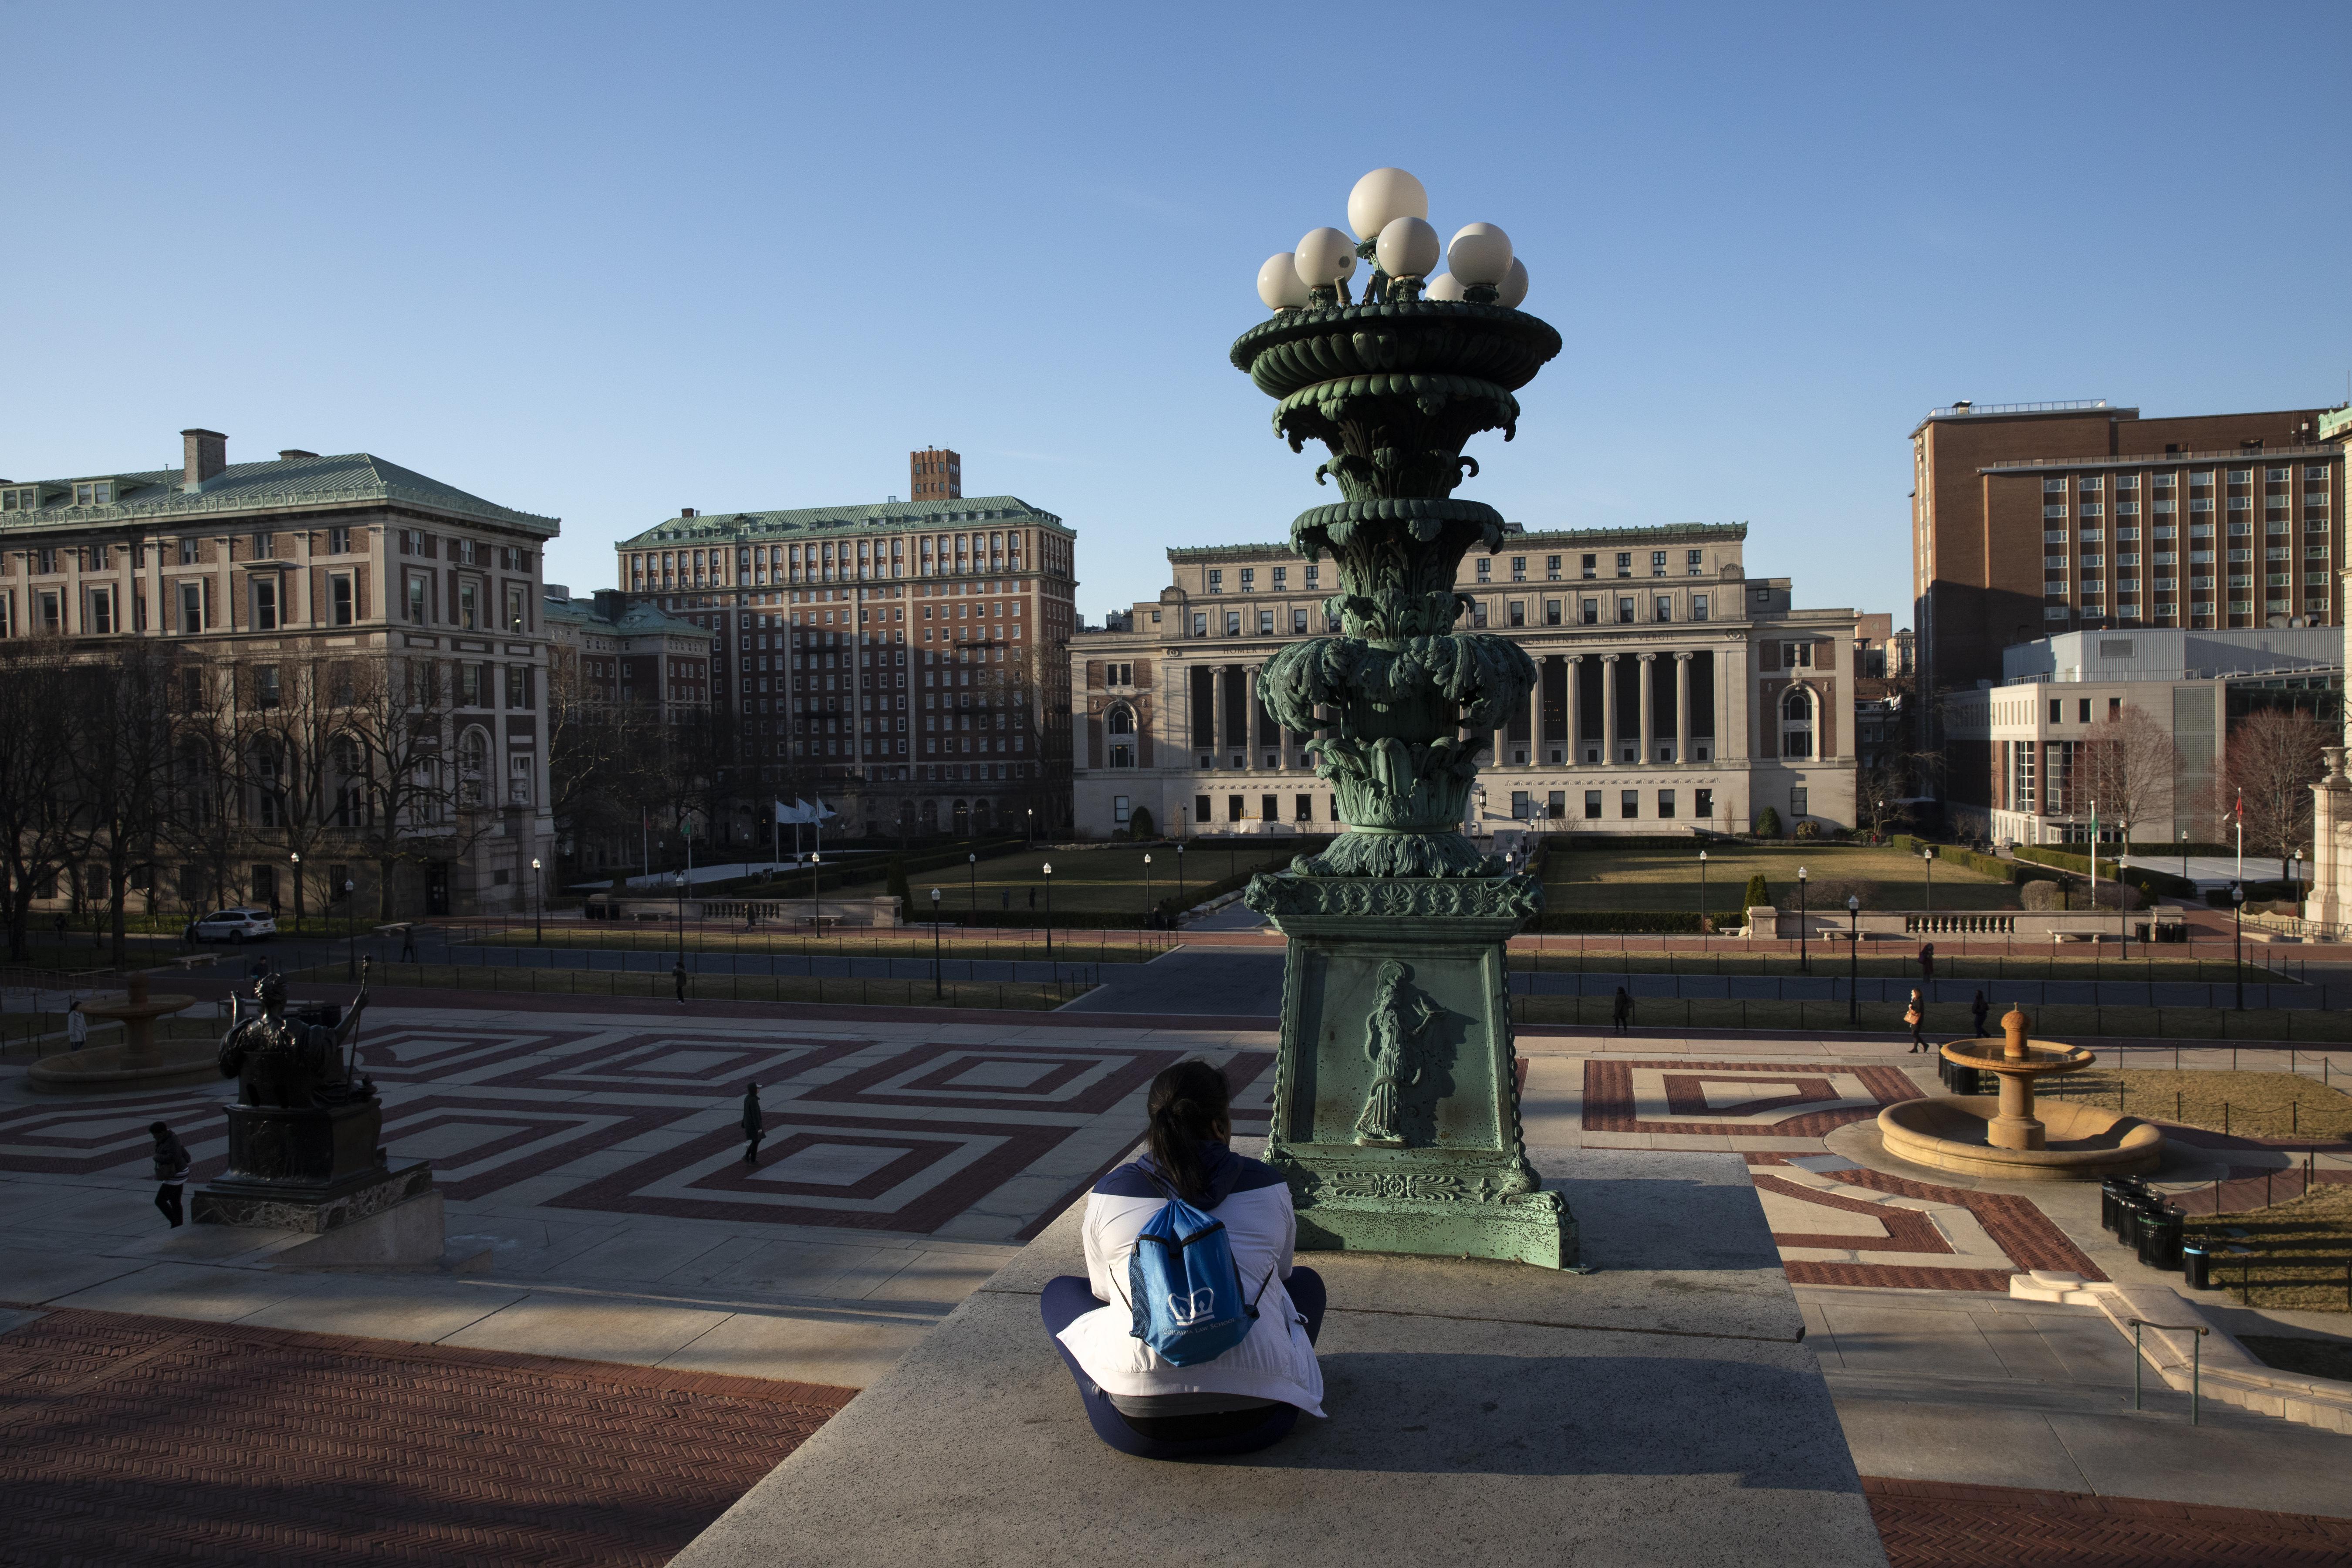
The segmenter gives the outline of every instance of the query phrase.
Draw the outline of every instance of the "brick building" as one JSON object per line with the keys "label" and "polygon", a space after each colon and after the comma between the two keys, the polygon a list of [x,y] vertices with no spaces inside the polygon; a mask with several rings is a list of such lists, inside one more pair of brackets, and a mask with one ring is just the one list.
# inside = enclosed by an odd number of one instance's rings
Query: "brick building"
{"label": "brick building", "polygon": [[[1745,525],[1696,525],[1514,533],[1496,553],[1465,556],[1456,585],[1472,605],[1458,626],[1512,637],[1537,661],[1540,679],[1526,707],[1489,737],[1480,812],[1486,822],[1545,821],[1588,832],[1745,831],[1768,805],[1790,826],[1809,818],[1835,828],[1853,824],[1854,624],[1852,611],[1792,609],[1789,580],[1745,575]],[[1286,643],[1334,631],[1322,602],[1339,590],[1333,565],[1268,544],[1170,550],[1172,585],[1077,638],[1069,651],[1074,709],[1084,726],[1074,764],[1074,819],[1083,837],[1123,832],[1140,805],[1158,832],[1331,830],[1332,792],[1315,774],[1305,737],[1281,731],[1256,699],[1257,671]]]}
{"label": "brick building", "polygon": [[[541,614],[541,551],[559,521],[499,506],[368,453],[326,456],[289,448],[267,462],[229,463],[225,435],[184,430],[181,467],[0,484],[0,637],[50,637],[93,658],[121,639],[161,639],[205,668],[201,704],[226,724],[272,725],[310,667],[363,666],[382,677],[378,689],[413,690],[411,671],[433,670],[429,771],[442,784],[404,795],[419,817],[393,903],[402,912],[436,914],[518,909],[527,895],[530,860],[549,851],[543,710],[547,644]],[[246,870],[228,896],[267,900],[278,892],[300,804],[257,784],[241,800]],[[350,879],[362,906],[378,899],[377,872],[341,803],[355,776],[331,780],[339,816],[318,825],[312,873],[335,889]],[[202,899],[166,864],[152,885],[166,906]],[[355,673],[336,681],[356,694],[368,687]]]}
{"label": "brick building", "polygon": [[[615,546],[621,590],[714,634],[713,712],[730,727],[740,789],[713,828],[720,843],[764,841],[767,800],[824,797],[850,835],[880,837],[992,830],[1034,820],[1041,830],[1066,821],[1070,706],[1065,650],[1075,625],[1075,532],[1057,517],[1013,496],[963,497],[706,515],[690,510]],[[939,478],[960,492],[960,458],[939,451],[913,454],[911,464],[952,463]]]}
{"label": "brick building", "polygon": [[909,459],[909,497],[916,501],[961,500],[962,495],[960,455],[950,449],[929,448],[911,453]]}
{"label": "brick building", "polygon": [[1912,432],[1915,608],[1925,689],[1940,694],[2000,678],[2003,647],[2083,627],[2204,629],[2344,623],[2335,569],[2342,558],[2343,448],[2319,438],[2319,408],[2152,419],[2101,402],[1990,405],[1960,403],[1933,411]]}

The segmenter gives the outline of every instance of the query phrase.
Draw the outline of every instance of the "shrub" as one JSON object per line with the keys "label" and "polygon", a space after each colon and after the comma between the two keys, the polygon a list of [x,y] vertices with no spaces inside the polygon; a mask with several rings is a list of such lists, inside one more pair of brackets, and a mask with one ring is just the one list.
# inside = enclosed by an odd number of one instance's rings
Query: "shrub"
{"label": "shrub", "polygon": [[1744,896],[1744,906],[1750,908],[1767,907],[1773,903],[1765,878],[1759,873],[1751,875],[1748,881]]}
{"label": "shrub", "polygon": [[1757,817],[1756,832],[1759,837],[1775,838],[1781,837],[1783,832],[1781,821],[1776,808],[1769,806]]}
{"label": "shrub", "polygon": [[2069,908],[2070,893],[2063,883],[2056,880],[2037,880],[2028,883],[2021,889],[2021,900],[2025,909],[2033,911],[2057,911]]}
{"label": "shrub", "polygon": [[1809,818],[1800,820],[1794,831],[1793,837],[1801,840],[1817,840],[1824,835],[1821,823]]}
{"label": "shrub", "polygon": [[1148,808],[1139,806],[1131,812],[1128,833],[1131,838],[1138,841],[1150,841],[1157,837],[1154,821]]}
{"label": "shrub", "polygon": [[[1702,918],[1694,912],[1643,910],[1639,911],[1558,911],[1540,914],[1526,929],[1530,931],[1630,934],[1700,933]],[[1735,929],[1745,924],[1745,914],[1724,912],[1707,917],[1717,931]]]}

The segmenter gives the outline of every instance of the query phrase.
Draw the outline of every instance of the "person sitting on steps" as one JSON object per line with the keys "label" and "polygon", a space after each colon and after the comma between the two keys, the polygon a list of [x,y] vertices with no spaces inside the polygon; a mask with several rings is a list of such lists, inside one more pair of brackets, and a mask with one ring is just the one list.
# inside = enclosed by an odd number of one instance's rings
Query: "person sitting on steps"
{"label": "person sitting on steps", "polygon": [[[1047,1282],[1040,1299],[1044,1324],[1081,1393],[1088,1421],[1102,1442],[1135,1457],[1174,1459],[1247,1453],[1269,1446],[1289,1433],[1301,1412],[1322,1418],[1322,1381],[1314,1349],[1327,1302],[1324,1283],[1313,1269],[1293,1266],[1297,1226],[1290,1191],[1283,1177],[1266,1164],[1231,1152],[1230,1091],[1221,1070],[1204,1062],[1188,1059],[1155,1077],[1148,1094],[1148,1153],[1098,1181],[1088,1200],[1082,1227],[1088,1278],[1061,1277]],[[1173,1194],[1223,1222],[1244,1292],[1256,1294],[1257,1315],[1241,1342],[1213,1360],[1183,1368],[1169,1364],[1138,1337],[1129,1293],[1129,1264],[1142,1230]]]}

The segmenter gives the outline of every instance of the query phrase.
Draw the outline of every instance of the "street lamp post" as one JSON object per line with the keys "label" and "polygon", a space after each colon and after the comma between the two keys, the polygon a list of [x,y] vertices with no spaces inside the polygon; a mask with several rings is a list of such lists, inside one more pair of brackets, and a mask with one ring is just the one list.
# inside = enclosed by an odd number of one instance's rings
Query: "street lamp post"
{"label": "street lamp post", "polygon": [[533,872],[533,897],[535,936],[535,945],[543,945],[543,912],[542,862],[535,857],[530,865]]}
{"label": "street lamp post", "polygon": [[1024,832],[1027,844],[1034,847],[1034,808],[1024,808],[1025,825]]}
{"label": "street lamp post", "polygon": [[1702,847],[1698,854],[1701,890],[1700,910],[1699,913],[1703,952],[1706,948],[1709,924],[1706,891],[1706,879],[1707,851]]}
{"label": "street lamp post", "polygon": [[1049,861],[1041,866],[1045,882],[1046,921],[1045,925],[1046,952],[1050,963],[1053,952],[1053,921],[1051,906],[1051,879],[1053,868]]}
{"label": "street lamp post", "polygon": [[970,905],[976,923],[977,904],[976,885],[976,852],[971,852],[967,854]]}
{"label": "street lamp post", "polygon": [[301,931],[303,913],[303,899],[302,879],[300,868],[301,858],[299,852],[289,852],[295,910],[295,934],[299,942]]}
{"label": "street lamp post", "polygon": [[2185,881],[2189,879],[2189,833],[2185,829],[2179,833],[2182,858],[2182,877]]}
{"label": "street lamp post", "polygon": [[[1922,847],[1921,857],[1925,865],[1926,889],[1925,914],[1932,918],[1932,868],[1936,858],[1933,846]],[[2095,857],[2095,845],[2093,851]],[[2095,868],[2095,858],[2093,863]]]}
{"label": "street lamp post", "polygon": [[941,959],[940,954],[940,906],[941,890],[935,886],[929,891],[933,912],[934,940],[934,982],[935,1000],[943,997],[940,974]]}
{"label": "street lamp post", "polygon": [[1858,1026],[1858,896],[1850,894],[1847,902],[1850,919],[1850,976],[1849,988],[1850,1025]]}
{"label": "street lamp post", "polygon": [[677,899],[678,942],[678,963],[682,967],[686,952],[683,921],[685,894],[688,885],[688,877],[681,871],[675,876],[674,882]]}
{"label": "street lamp post", "polygon": [[2244,898],[2243,884],[2232,883],[2231,891],[2233,916],[2233,969],[2235,984],[2235,1006],[2238,1011],[2244,1009],[2244,984],[2242,967],[2242,908]]}
{"label": "street lamp post", "polygon": [[[1143,857],[1143,873],[1144,893],[1142,913],[1143,922],[1142,931],[1150,928],[1151,913],[1150,887],[1150,868],[1153,861],[1150,853],[1147,851]],[[1139,948],[1143,944],[1139,936]]]}
{"label": "street lamp post", "polygon": [[810,859],[812,896],[812,909],[810,923],[814,933],[819,928],[820,922],[819,883],[819,867],[822,856],[813,851]]}
{"label": "street lamp post", "polygon": [[1179,921],[1185,904],[1185,892],[1186,883],[1184,857],[1186,852],[1186,846],[1181,839],[1176,847],[1177,867],[1180,888],[1179,892],[1177,916]]}
{"label": "street lamp post", "polygon": [[1798,874],[1800,888],[1801,973],[1810,974],[1809,955],[1809,922],[1807,919],[1809,879],[1808,868],[1801,865]]}
{"label": "street lamp post", "polygon": [[352,916],[354,883],[347,878],[341,888],[345,908],[347,943],[347,981],[356,981],[355,933]]}

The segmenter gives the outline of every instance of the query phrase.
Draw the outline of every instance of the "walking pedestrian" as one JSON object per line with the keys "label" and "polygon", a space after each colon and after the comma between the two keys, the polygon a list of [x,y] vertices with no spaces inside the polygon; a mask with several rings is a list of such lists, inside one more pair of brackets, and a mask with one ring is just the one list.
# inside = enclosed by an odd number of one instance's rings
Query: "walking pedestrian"
{"label": "walking pedestrian", "polygon": [[407,922],[401,925],[402,942],[399,962],[409,963],[417,962],[415,922]]}
{"label": "walking pedestrian", "polygon": [[183,1226],[182,1190],[192,1163],[187,1151],[164,1122],[157,1121],[147,1129],[153,1140],[152,1170],[159,1185],[153,1203],[173,1228]]}
{"label": "walking pedestrian", "polygon": [[77,994],[69,1002],[66,1022],[66,1029],[69,1049],[75,1051],[82,1049],[88,1044],[89,1027],[87,1016],[80,1011],[80,999]]}
{"label": "walking pedestrian", "polygon": [[756,1165],[758,1147],[764,1136],[762,1115],[756,1082],[747,1087],[743,1101],[741,1129],[747,1140],[742,1163],[748,1166]]}
{"label": "walking pedestrian", "polygon": [[1975,994],[1972,1005],[1972,1015],[1975,1037],[1986,1037],[1989,1009],[1988,1000],[1980,988]]}
{"label": "walking pedestrian", "polygon": [[1915,987],[1911,992],[1909,1003],[1904,1015],[1904,1022],[1910,1026],[1912,1042],[1910,1050],[1914,1053],[1926,1051],[1928,1047],[1924,1038],[1924,1005],[1921,991]]}
{"label": "walking pedestrian", "polygon": [[1932,942],[1922,944],[1918,955],[1923,982],[1931,983],[1934,979],[1935,950]]}
{"label": "walking pedestrian", "polygon": [[1616,988],[1612,1006],[1612,1017],[1616,1033],[1622,1035],[1626,1033],[1633,1013],[1633,1002],[1627,989],[1622,985]]}
{"label": "walking pedestrian", "polygon": [[1034,911],[1036,908],[1037,902],[1037,889],[1033,886],[1027,890],[1027,906],[1029,910]]}
{"label": "walking pedestrian", "polygon": [[674,965],[672,972],[677,998],[679,1005],[683,1007],[687,1003],[688,973],[681,957]]}
{"label": "walking pedestrian", "polygon": [[259,956],[248,966],[248,978],[257,984],[268,975],[271,967],[269,959],[266,956]]}
{"label": "walking pedestrian", "polygon": [[53,927],[56,937],[61,942],[66,939],[68,929],[68,916],[63,911],[59,911],[53,917]]}

